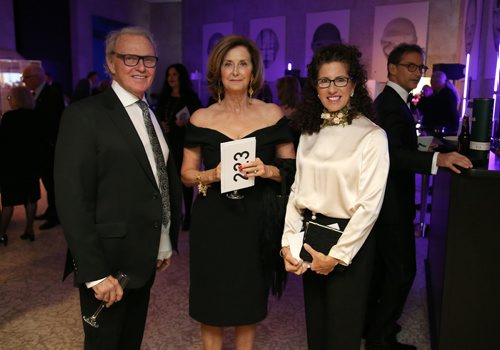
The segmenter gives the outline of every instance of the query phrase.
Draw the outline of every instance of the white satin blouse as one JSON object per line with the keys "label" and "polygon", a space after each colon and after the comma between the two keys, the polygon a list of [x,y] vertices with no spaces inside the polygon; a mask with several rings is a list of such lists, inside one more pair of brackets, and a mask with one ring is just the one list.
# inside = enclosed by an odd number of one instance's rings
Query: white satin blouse
{"label": "white satin blouse", "polygon": [[311,135],[301,134],[296,160],[297,168],[294,183],[292,187],[287,206],[284,231],[282,239],[282,246],[289,246],[288,238],[302,230],[302,211],[306,209],[334,218],[351,218],[337,244],[331,248],[329,255],[349,265],[367,238],[376,220],[382,205],[389,168],[389,159],[387,138],[384,130],[363,116],[354,119],[351,125],[344,126],[339,125],[322,128],[319,132]]}

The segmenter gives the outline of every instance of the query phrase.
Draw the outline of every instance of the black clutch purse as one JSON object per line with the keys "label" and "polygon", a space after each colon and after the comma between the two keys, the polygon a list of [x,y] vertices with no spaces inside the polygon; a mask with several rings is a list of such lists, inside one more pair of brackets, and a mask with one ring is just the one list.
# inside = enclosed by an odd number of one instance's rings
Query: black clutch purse
{"label": "black clutch purse", "polygon": [[[330,252],[331,247],[335,245],[342,234],[342,231],[311,221],[306,223],[303,242],[308,244],[317,251],[318,251],[326,255]],[[303,261],[312,262],[313,259],[303,246],[300,252],[300,257]]]}

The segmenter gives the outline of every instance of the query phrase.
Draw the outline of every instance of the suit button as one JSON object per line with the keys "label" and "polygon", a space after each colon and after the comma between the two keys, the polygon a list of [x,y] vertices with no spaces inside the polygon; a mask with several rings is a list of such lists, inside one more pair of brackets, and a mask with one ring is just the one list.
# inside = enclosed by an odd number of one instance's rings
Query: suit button
{"label": "suit button", "polygon": [[160,227],[160,224],[157,222],[155,222],[153,226],[155,229]]}
{"label": "suit button", "polygon": [[160,197],[159,196],[155,194],[154,196],[153,194],[153,199],[156,200]]}

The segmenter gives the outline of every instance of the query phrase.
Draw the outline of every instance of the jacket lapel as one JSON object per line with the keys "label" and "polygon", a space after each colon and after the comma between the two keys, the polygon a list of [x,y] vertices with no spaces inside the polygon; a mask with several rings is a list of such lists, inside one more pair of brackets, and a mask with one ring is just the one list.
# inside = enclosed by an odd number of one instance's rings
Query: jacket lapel
{"label": "jacket lapel", "polygon": [[156,187],[158,187],[150,164],[148,159],[142,142],[132,122],[125,109],[116,95],[110,87],[102,94],[106,94],[104,97],[105,108],[109,109],[109,115],[111,119],[125,139],[125,143],[127,144],[148,177],[154,185]]}

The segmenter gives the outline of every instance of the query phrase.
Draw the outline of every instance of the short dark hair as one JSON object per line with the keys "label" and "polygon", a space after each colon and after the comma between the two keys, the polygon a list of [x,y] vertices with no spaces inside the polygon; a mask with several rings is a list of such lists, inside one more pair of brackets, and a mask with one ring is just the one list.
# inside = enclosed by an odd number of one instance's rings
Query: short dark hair
{"label": "short dark hair", "polygon": [[301,97],[301,87],[300,82],[298,78],[294,76],[286,76],[278,79],[276,83],[277,95],[282,104],[291,108],[295,108],[300,103]]}
{"label": "short dark hair", "polygon": [[97,72],[95,71],[90,71],[87,75],[87,79],[89,79],[93,77],[93,76],[97,76]]}
{"label": "short dark hair", "polygon": [[355,46],[343,44],[334,44],[318,49],[314,55],[312,61],[308,66],[308,80],[304,89],[304,99],[292,117],[294,127],[301,131],[311,134],[319,131],[322,120],[320,117],[324,108],[320,100],[317,95],[316,84],[318,73],[322,65],[333,62],[340,62],[346,64],[349,76],[355,84],[354,94],[349,101],[351,109],[348,118],[348,123],[351,124],[353,118],[361,114],[374,121],[374,113],[372,105],[372,100],[369,94],[366,86],[367,78],[367,73],[365,68],[361,61],[362,54]]}
{"label": "short dark hair", "polygon": [[222,38],[213,48],[208,59],[207,70],[207,79],[208,87],[215,98],[218,94],[220,92],[221,99],[224,95],[224,90],[221,84],[221,67],[227,53],[232,49],[239,46],[243,46],[249,51],[251,59],[253,80],[252,87],[255,92],[262,87],[264,79],[264,68],[260,52],[254,42],[247,38],[239,35],[230,35]]}
{"label": "short dark hair", "polygon": [[392,50],[388,56],[387,67],[388,77],[389,75],[389,65],[392,64],[396,65],[400,63],[402,59],[403,55],[407,54],[408,53],[416,53],[421,55],[424,56],[424,52],[423,48],[416,44],[401,43]]}

